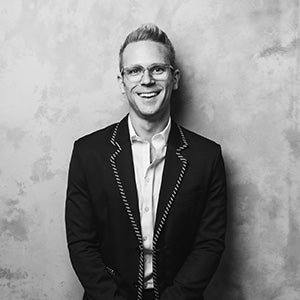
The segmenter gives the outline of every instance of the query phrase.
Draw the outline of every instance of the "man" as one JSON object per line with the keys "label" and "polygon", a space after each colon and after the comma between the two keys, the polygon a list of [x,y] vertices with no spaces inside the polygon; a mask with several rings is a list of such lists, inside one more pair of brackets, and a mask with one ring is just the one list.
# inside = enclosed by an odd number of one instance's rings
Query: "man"
{"label": "man", "polygon": [[226,217],[226,189],[224,168],[220,145],[178,126],[170,117],[171,93],[178,88],[180,73],[175,64],[175,51],[166,34],[155,25],[146,24],[129,34],[120,50],[120,74],[118,78],[122,93],[127,97],[129,104],[129,115],[119,122],[84,137],[75,142],[70,164],[66,208],[66,222],[68,246],[73,267],[85,290],[83,300],[182,300],[203,299],[203,293],[217,267],[224,248],[224,241]]}

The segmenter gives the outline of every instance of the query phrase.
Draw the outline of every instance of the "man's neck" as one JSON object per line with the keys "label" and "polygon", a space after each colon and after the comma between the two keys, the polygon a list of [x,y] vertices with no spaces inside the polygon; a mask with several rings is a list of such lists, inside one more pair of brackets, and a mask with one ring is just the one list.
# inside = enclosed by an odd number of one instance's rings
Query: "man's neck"
{"label": "man's neck", "polygon": [[167,125],[170,116],[168,115],[163,116],[163,117],[158,120],[150,120],[142,119],[138,117],[134,114],[130,114],[130,117],[132,125],[137,135],[142,138],[148,141],[151,141],[152,137],[156,134],[162,131]]}

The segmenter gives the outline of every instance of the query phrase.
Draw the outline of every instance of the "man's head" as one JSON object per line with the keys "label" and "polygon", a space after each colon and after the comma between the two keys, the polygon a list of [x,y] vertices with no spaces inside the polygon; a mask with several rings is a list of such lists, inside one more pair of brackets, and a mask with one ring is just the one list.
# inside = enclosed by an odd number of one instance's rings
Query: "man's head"
{"label": "man's head", "polygon": [[178,70],[175,67],[175,51],[169,39],[165,33],[155,25],[151,24],[145,24],[129,34],[121,47],[119,55],[120,59],[120,71],[119,82],[122,93],[126,94],[130,107],[130,114],[142,119],[153,120],[157,120],[164,118],[170,114],[170,100],[172,91],[177,89],[180,75]]}
{"label": "man's head", "polygon": [[135,30],[129,33],[126,38],[120,49],[119,54],[119,68],[121,72],[123,65],[123,53],[126,47],[131,43],[137,42],[140,41],[150,41],[157,42],[162,44],[167,48],[169,53],[168,54],[169,63],[174,67],[175,67],[175,51],[173,46],[166,33],[157,26],[155,24],[147,23],[149,24],[144,24],[139,27]]}

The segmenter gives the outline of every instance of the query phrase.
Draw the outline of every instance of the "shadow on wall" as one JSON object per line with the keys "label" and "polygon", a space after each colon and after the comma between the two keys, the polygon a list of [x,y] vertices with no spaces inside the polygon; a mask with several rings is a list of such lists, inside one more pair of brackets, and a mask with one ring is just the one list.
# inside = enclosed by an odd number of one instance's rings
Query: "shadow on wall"
{"label": "shadow on wall", "polygon": [[[210,122],[209,117],[206,113],[204,108],[207,101],[204,101],[206,85],[204,78],[198,78],[196,74],[200,72],[195,68],[191,68],[191,66],[185,66],[179,63],[177,65],[181,73],[181,77],[179,83],[179,89],[172,92],[171,109],[171,114],[178,123],[184,126],[188,124],[187,128],[191,130],[198,130],[195,128],[200,128],[203,135],[209,137],[209,126],[207,126],[207,122]],[[195,82],[197,82],[197,86],[195,86]]]}
{"label": "shadow on wall", "polygon": [[[172,95],[171,108],[171,114],[178,123],[181,124],[184,119],[184,117],[188,116],[191,112],[188,111],[186,103],[184,100],[187,99],[192,99],[192,95],[189,92],[188,84],[185,81],[185,77],[181,75],[180,82],[180,86],[178,90],[174,91],[173,91]],[[183,70],[183,67],[179,64],[178,66],[179,70]]]}
{"label": "shadow on wall", "polygon": [[[243,261],[245,260],[244,253],[239,249],[240,245],[237,234],[237,225],[235,220],[239,219],[236,215],[236,203],[238,196],[237,186],[234,185],[232,179],[236,172],[234,162],[223,153],[226,170],[227,180],[227,191],[228,199],[227,210],[228,216],[226,242],[226,249],[222,257],[219,267],[205,293],[205,300],[230,300],[237,299],[242,300],[246,299],[243,289],[242,290],[241,278],[239,270],[243,270]],[[189,80],[183,77],[181,79],[180,89],[174,92],[172,98],[171,114],[179,124],[183,124],[185,120],[189,120],[193,118],[198,119],[198,124],[202,125],[200,116],[196,116],[197,111],[193,110],[194,105],[190,105],[190,101],[193,97],[192,92],[193,87],[189,85]],[[200,98],[199,97],[199,101],[205,100]],[[184,71],[182,67],[178,67]]]}

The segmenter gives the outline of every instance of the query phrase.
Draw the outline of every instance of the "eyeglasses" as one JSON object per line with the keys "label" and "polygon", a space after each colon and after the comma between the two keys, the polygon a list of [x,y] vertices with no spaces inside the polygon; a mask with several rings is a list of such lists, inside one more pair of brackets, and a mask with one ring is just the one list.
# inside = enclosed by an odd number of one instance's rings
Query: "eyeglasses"
{"label": "eyeglasses", "polygon": [[155,80],[159,80],[163,81],[167,79],[169,74],[168,71],[170,70],[174,71],[174,67],[169,64],[153,64],[147,67],[144,67],[140,65],[135,65],[130,67],[126,67],[122,68],[121,73],[121,75],[125,75],[128,81],[133,82],[131,83],[136,83],[141,81],[145,71],[148,70],[149,74]]}

